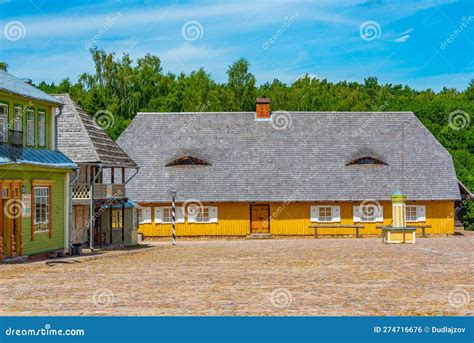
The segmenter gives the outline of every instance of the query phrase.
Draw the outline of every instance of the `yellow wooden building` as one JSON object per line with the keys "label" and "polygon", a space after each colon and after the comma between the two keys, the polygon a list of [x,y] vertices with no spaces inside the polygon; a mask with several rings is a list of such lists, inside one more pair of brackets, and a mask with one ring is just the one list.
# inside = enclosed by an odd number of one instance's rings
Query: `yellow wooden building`
{"label": "yellow wooden building", "polygon": [[256,112],[214,113],[139,113],[117,141],[124,151],[141,166],[139,173],[127,186],[127,194],[141,206],[139,231],[146,237],[165,237],[171,235],[171,188],[177,191],[176,236],[314,235],[314,226],[320,225],[319,234],[355,235],[354,225],[362,226],[360,235],[381,235],[380,226],[392,224],[391,194],[397,189],[407,195],[406,214],[407,225],[423,228],[427,234],[450,234],[454,232],[455,202],[460,196],[451,156],[411,112],[302,112],[270,111],[269,99],[257,99]]}

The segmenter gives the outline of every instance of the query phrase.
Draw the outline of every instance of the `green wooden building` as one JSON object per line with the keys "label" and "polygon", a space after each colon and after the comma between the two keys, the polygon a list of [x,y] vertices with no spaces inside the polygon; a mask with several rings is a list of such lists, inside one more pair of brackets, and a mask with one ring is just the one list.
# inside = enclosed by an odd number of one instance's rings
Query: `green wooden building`
{"label": "green wooden building", "polygon": [[0,259],[39,254],[67,250],[69,246],[70,186],[71,173],[77,168],[76,164],[56,149],[56,124],[61,112],[62,105],[60,101],[34,87],[29,83],[19,79],[4,71],[0,71],[0,187],[1,191],[0,204]]}

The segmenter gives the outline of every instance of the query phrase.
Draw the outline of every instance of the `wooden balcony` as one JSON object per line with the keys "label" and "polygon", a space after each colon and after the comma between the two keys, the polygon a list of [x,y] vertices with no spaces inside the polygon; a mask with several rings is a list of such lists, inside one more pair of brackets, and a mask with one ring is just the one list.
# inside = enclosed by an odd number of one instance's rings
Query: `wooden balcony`
{"label": "wooden balcony", "polygon": [[[113,199],[121,199],[125,197],[125,184],[102,184],[98,183],[94,185],[94,200]],[[72,195],[73,200],[90,200],[89,184],[83,183],[81,184],[77,184],[73,186]]]}

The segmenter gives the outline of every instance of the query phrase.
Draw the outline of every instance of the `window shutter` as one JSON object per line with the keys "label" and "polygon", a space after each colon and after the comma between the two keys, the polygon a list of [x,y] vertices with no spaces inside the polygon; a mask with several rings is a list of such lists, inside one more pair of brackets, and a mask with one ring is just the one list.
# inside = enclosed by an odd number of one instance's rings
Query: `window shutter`
{"label": "window shutter", "polygon": [[361,221],[360,214],[360,206],[353,206],[353,222],[359,222]]}
{"label": "window shutter", "polygon": [[418,205],[417,204],[416,209],[417,222],[425,222],[426,220],[426,206],[422,205]]}
{"label": "window shutter", "polygon": [[191,205],[186,208],[188,223],[196,223],[196,218],[198,210],[198,208]]}
{"label": "window shutter", "polygon": [[162,223],[163,221],[163,207],[155,207],[154,210],[154,222],[157,223]]}
{"label": "window shutter", "polygon": [[141,224],[146,224],[151,223],[151,208],[149,207],[143,207],[142,210],[142,219],[140,223]]}
{"label": "window shutter", "polygon": [[310,221],[313,222],[318,222],[319,220],[319,206],[311,206],[310,209]]}
{"label": "window shutter", "polygon": [[375,207],[377,211],[376,222],[382,222],[384,221],[383,210],[383,206],[377,206]]}
{"label": "window shutter", "polygon": [[213,206],[209,207],[209,222],[212,223],[217,223],[218,221],[218,207],[216,206]]}
{"label": "window shutter", "polygon": [[176,210],[176,222],[179,223],[184,223],[185,221],[184,215],[184,211],[183,207],[177,207]]}
{"label": "window shutter", "polygon": [[332,222],[339,222],[341,221],[340,214],[340,206],[332,206]]}

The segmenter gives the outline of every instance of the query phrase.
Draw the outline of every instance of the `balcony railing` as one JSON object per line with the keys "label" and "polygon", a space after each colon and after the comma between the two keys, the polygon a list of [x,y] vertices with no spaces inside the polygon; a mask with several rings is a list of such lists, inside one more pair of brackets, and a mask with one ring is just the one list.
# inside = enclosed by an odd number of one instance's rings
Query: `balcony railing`
{"label": "balcony railing", "polygon": [[[120,199],[125,197],[125,184],[94,184],[94,199],[98,200],[105,199]],[[76,200],[86,200],[90,199],[89,184],[81,183],[73,186],[72,194],[72,198]]]}

